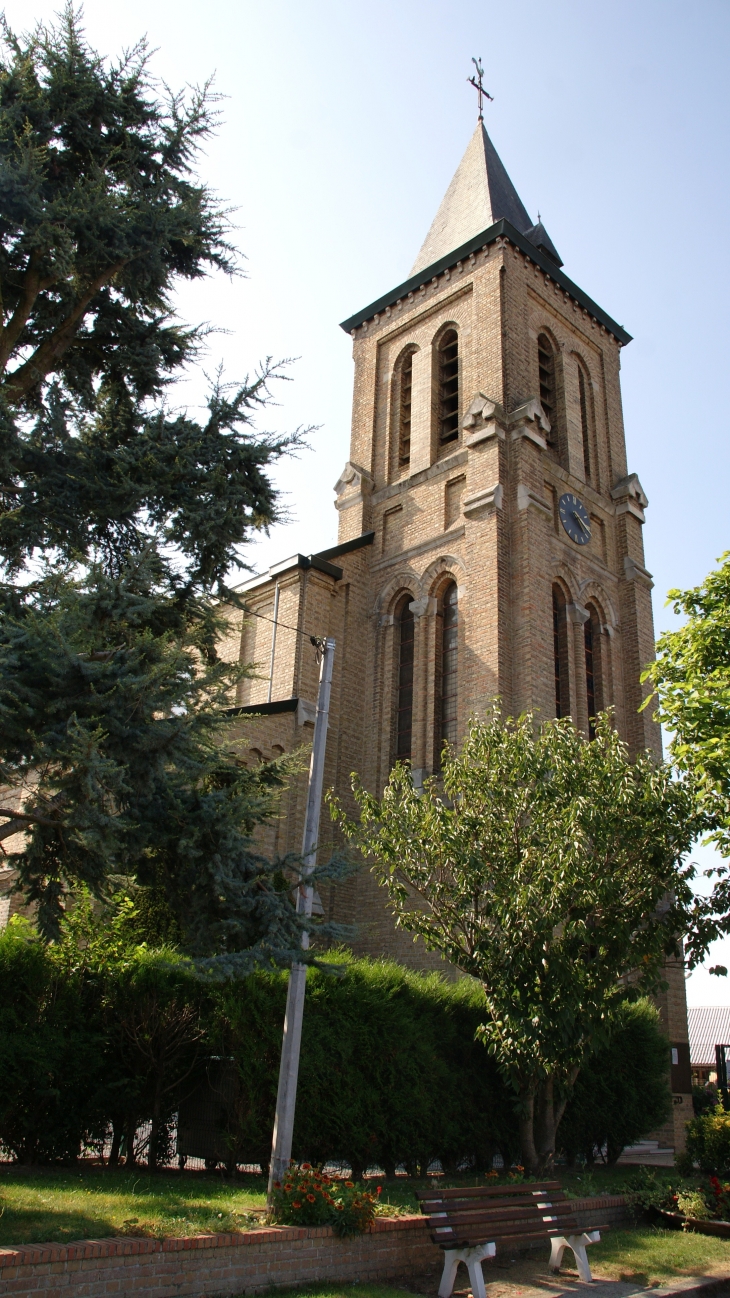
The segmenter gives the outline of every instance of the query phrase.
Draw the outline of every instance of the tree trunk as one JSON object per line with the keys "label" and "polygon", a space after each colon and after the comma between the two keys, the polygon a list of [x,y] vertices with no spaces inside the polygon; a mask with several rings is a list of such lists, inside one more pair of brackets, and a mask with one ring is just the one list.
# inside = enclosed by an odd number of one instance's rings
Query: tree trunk
{"label": "tree trunk", "polygon": [[135,1139],[137,1126],[137,1122],[136,1118],[130,1118],[127,1123],[125,1132],[126,1140],[126,1150],[125,1167],[130,1168],[136,1166],[135,1147]]}
{"label": "tree trunk", "polygon": [[554,1076],[550,1076],[539,1084],[530,1098],[520,1123],[520,1131],[523,1165],[530,1174],[540,1175],[553,1166],[555,1157],[557,1131],[565,1110],[570,1092],[580,1071],[575,1066],[566,1080],[564,1095],[556,1097]]}
{"label": "tree trunk", "polygon": [[109,1167],[117,1167],[119,1163],[119,1156],[124,1124],[116,1120],[113,1124],[113,1135],[109,1158]]}
{"label": "tree trunk", "polygon": [[525,1169],[529,1174],[536,1174],[538,1170],[538,1155],[535,1143],[534,1121],[535,1115],[535,1092],[531,1090],[524,1098],[524,1107],[519,1120],[520,1143],[522,1154],[522,1162]]}

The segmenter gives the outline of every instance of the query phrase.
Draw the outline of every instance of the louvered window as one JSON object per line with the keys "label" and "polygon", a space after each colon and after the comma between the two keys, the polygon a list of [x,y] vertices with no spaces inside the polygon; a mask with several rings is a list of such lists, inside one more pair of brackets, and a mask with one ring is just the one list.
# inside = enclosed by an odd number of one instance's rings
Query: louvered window
{"label": "louvered window", "polygon": [[584,467],[586,480],[590,482],[591,478],[590,426],[589,420],[588,397],[586,379],[583,369],[580,365],[578,369],[579,389]]}
{"label": "louvered window", "polygon": [[437,750],[437,764],[444,741],[452,746],[456,744],[457,736],[458,672],[458,589],[456,583],[450,583],[442,596],[442,620],[440,654],[440,676],[437,699],[439,724],[437,732],[438,737]]}
{"label": "louvered window", "polygon": [[447,330],[441,337],[438,348],[439,376],[439,437],[442,445],[458,439],[459,391],[459,369],[458,336],[455,330]]}
{"label": "louvered window", "polygon": [[400,760],[410,760],[412,745],[414,657],[414,617],[410,608],[411,596],[407,595],[398,614],[398,628],[399,632],[398,649],[397,714],[396,723],[396,757]]}
{"label": "louvered window", "polygon": [[584,640],[587,710],[589,739],[594,739],[596,734],[595,719],[602,706],[601,695],[601,669],[600,622],[594,607],[588,606],[589,618],[584,625]]}
{"label": "louvered window", "polygon": [[540,401],[547,417],[553,427],[553,433],[556,414],[556,394],[555,359],[552,345],[546,335],[542,334],[538,338],[538,356]]}
{"label": "louvered window", "polygon": [[554,586],[552,596],[553,621],[554,682],[555,692],[555,714],[557,718],[568,716],[570,709],[569,700],[568,662],[567,647],[567,629],[565,607],[565,602],[560,589]]}
{"label": "louvered window", "polygon": [[399,465],[403,466],[409,464],[410,456],[412,393],[413,359],[413,353],[409,353],[403,359],[400,370],[399,401]]}

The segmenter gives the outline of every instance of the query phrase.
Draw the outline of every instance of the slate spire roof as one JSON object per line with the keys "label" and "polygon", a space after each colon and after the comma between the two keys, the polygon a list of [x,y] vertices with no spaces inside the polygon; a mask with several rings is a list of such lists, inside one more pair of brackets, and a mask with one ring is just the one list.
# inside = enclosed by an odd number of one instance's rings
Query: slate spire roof
{"label": "slate spire roof", "polygon": [[411,277],[431,265],[504,217],[559,266],[563,264],[542,223],[533,224],[492,143],[483,124],[480,120],[446,193],[411,271]]}

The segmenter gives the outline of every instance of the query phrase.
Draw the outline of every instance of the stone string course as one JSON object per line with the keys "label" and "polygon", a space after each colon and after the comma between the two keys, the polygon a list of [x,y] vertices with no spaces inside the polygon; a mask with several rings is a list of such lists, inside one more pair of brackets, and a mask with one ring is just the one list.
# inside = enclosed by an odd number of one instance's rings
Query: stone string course
{"label": "stone string course", "polygon": [[[122,1238],[0,1249],[0,1294],[21,1298],[107,1298],[141,1294],[154,1298],[219,1298],[260,1293],[274,1287],[290,1287],[321,1282],[349,1283],[381,1282],[417,1276],[435,1281],[441,1266],[441,1250],[431,1242],[425,1219],[419,1216],[377,1219],[371,1232],[353,1239],[338,1239],[329,1227],[309,1228],[278,1227],[245,1232],[166,1239]],[[575,1209],[584,1225],[625,1224],[630,1217],[623,1197],[576,1200]]]}

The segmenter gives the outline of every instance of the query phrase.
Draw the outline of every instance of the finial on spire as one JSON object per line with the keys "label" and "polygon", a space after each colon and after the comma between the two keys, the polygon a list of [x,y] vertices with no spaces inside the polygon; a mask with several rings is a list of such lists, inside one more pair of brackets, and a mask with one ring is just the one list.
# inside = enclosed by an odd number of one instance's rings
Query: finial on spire
{"label": "finial on spire", "polygon": [[468,82],[477,90],[478,96],[478,120],[483,123],[483,97],[493,102],[493,97],[483,88],[483,68],[481,64],[481,59],[471,58],[475,66],[477,75],[467,78]]}

